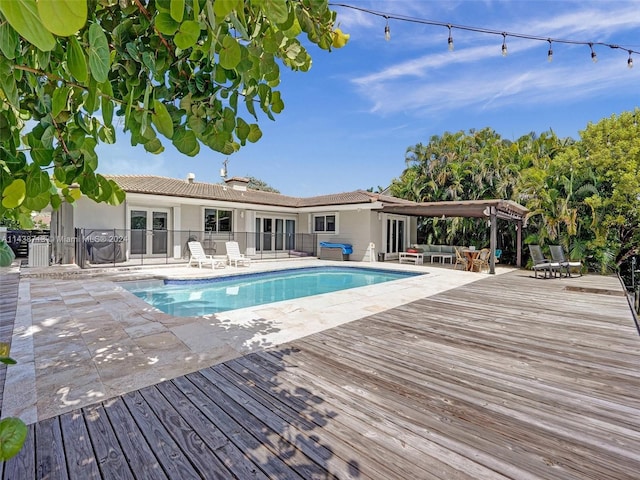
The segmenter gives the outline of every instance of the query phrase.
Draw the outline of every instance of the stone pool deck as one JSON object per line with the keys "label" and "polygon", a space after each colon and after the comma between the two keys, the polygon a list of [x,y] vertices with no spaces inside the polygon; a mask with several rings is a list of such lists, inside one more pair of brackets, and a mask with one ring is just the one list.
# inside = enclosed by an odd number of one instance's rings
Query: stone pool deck
{"label": "stone pool deck", "polygon": [[[382,284],[226,312],[205,317],[190,318],[174,317],[157,311],[118,285],[121,281],[160,278],[197,278],[307,266],[332,265],[337,263],[312,259],[289,260],[255,262],[249,267],[228,268],[215,270],[181,266],[147,267],[128,270],[106,269],[96,272],[63,267],[31,269],[4,269],[0,274],[4,290],[10,291],[9,282],[18,282],[16,312],[12,338],[11,355],[19,364],[7,368],[1,417],[18,416],[29,424],[130,392],[253,352],[281,344],[485,278],[488,274],[454,270],[424,265],[400,265],[393,263],[375,263],[374,267],[420,272],[428,274]],[[496,273],[506,273],[513,269],[501,266]],[[354,262],[346,266],[373,266]]]}

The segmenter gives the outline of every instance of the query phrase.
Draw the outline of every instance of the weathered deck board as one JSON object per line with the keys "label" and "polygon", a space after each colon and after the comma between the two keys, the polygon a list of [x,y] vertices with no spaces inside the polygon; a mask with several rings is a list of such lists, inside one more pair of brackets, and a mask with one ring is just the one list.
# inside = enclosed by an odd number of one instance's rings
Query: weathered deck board
{"label": "weathered deck board", "polygon": [[640,459],[640,339],[621,287],[609,278],[593,276],[548,280],[534,279],[524,272],[495,276],[291,342],[274,349],[253,354],[30,426],[26,449],[3,466],[2,479],[59,478],[142,478],[403,479],[632,479],[639,477]]}

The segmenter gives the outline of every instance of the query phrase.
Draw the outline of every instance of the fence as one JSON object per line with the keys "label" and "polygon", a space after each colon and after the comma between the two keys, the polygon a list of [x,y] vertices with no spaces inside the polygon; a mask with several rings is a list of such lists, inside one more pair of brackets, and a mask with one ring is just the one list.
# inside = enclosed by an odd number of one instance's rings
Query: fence
{"label": "fence", "polygon": [[187,245],[189,241],[200,241],[207,255],[226,255],[225,241],[237,241],[241,251],[254,259],[275,259],[317,255],[317,236],[312,234],[266,233],[242,232],[216,233],[192,230],[149,230],[99,229],[75,229],[75,263],[84,268],[112,265],[141,265],[182,263],[188,261],[190,254]]}
{"label": "fence", "polygon": [[29,251],[29,244],[32,240],[50,236],[50,230],[7,230],[6,237],[7,244],[10,246],[17,258],[27,258]]}

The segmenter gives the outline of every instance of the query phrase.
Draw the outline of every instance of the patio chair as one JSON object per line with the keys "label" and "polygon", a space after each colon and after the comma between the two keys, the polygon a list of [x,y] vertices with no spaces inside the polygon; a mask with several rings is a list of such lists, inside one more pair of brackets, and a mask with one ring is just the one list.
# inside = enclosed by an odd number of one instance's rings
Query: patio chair
{"label": "patio chair", "polygon": [[562,246],[560,245],[550,245],[549,247],[553,261],[559,263],[561,267],[565,270],[567,277],[572,277],[570,272],[571,268],[577,268],[581,277],[582,275],[582,263],[579,261],[571,261],[567,260]]}
{"label": "patio chair", "polygon": [[561,265],[557,262],[553,262],[549,259],[545,258],[539,245],[528,245],[529,249],[533,263],[533,268],[536,279],[537,277],[537,271],[544,271],[544,278],[550,278],[553,273],[554,278],[561,269]]}
{"label": "patio chair", "polygon": [[239,246],[237,242],[233,241],[228,241],[230,242],[226,242],[226,247],[228,263],[237,267],[238,264],[248,266],[250,267],[251,259],[240,252]]}
{"label": "patio chair", "polygon": [[468,260],[457,247],[454,247],[455,254],[456,256],[456,260],[453,268],[456,269],[459,264],[463,266],[463,270],[467,270],[468,268]]}
{"label": "patio chair", "polygon": [[472,269],[478,269],[478,272],[480,272],[484,269],[489,270],[490,249],[484,248],[480,250],[478,255],[472,262]]}
{"label": "patio chair", "polygon": [[217,268],[224,268],[225,264],[223,261],[215,259],[212,255],[207,255],[204,250],[201,243],[197,241],[188,241],[188,247],[191,254],[188,265],[189,267],[193,262],[197,263],[199,268],[202,268],[202,265],[211,265],[212,269]]}

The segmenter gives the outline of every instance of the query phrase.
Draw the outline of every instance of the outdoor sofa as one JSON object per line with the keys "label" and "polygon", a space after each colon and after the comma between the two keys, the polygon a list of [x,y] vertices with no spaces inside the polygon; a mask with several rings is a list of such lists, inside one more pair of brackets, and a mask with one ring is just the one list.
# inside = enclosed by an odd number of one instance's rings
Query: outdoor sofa
{"label": "outdoor sofa", "polygon": [[412,244],[410,250],[417,250],[417,253],[422,253],[425,261],[432,261],[432,255],[441,256],[441,261],[444,263],[446,256],[452,263],[455,258],[455,248],[463,249],[468,247],[458,246],[445,245],[429,244]]}

